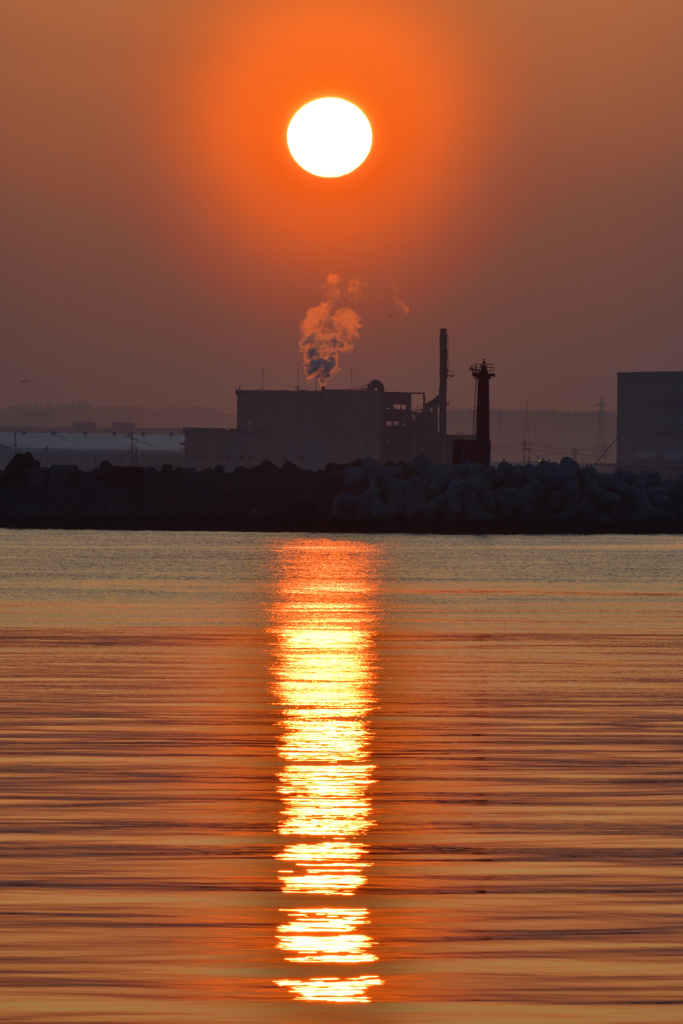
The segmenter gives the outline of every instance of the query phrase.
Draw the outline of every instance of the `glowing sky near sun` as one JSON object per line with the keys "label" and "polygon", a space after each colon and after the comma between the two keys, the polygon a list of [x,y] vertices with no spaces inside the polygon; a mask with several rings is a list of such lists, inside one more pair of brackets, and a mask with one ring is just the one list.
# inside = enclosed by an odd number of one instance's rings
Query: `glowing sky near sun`
{"label": "glowing sky near sun", "polygon": [[[680,367],[683,136],[678,129],[683,98],[683,5],[667,2],[500,0],[475,5],[467,0],[350,0],[330,6],[315,0],[150,0],[133,6],[116,0],[35,5],[11,1],[3,6],[0,58],[3,97],[2,232],[4,360],[0,407],[57,402],[234,408],[234,388],[260,386],[262,367],[270,388],[296,387],[299,325],[328,273],[364,282],[363,335],[352,356],[356,384],[379,378],[387,387],[436,393],[437,370],[431,347],[441,325],[452,330],[451,406],[466,407],[472,398],[466,367],[485,356],[498,366],[494,406],[592,410],[601,395],[615,408],[615,371]],[[287,129],[299,110],[325,97],[343,99],[365,115],[373,133],[369,155],[351,172],[328,177],[302,170],[287,146]],[[395,288],[410,313],[396,319]]]}

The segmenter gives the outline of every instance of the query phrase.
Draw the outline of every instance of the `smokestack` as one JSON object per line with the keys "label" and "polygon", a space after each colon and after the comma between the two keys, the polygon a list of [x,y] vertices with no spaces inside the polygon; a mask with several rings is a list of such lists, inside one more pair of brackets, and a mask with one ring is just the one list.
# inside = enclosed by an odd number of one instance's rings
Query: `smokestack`
{"label": "smokestack", "polygon": [[448,356],[448,336],[447,329],[443,328],[440,330],[439,347],[439,401],[438,406],[439,412],[438,416],[439,432],[439,462],[443,463],[446,459],[447,411],[447,404]]}

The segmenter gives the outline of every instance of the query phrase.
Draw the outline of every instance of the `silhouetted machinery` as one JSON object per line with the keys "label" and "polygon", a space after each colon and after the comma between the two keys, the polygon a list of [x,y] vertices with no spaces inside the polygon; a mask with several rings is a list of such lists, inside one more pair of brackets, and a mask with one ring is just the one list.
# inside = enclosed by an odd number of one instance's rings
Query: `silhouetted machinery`
{"label": "silhouetted machinery", "polygon": [[485,359],[479,364],[475,364],[470,367],[471,372],[475,380],[475,390],[473,420],[473,433],[471,437],[461,436],[456,437],[453,442],[453,464],[466,461],[477,462],[489,465],[491,458],[489,380],[495,376],[493,364],[487,364]]}

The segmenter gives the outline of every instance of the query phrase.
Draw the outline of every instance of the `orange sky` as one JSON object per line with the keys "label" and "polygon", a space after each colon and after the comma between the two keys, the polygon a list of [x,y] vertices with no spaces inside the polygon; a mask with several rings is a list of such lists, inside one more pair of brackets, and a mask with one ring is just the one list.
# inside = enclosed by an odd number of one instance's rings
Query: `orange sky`
{"label": "orange sky", "polygon": [[[259,386],[264,366],[267,387],[293,387],[299,362],[298,325],[330,272],[363,280],[362,336],[331,386],[347,386],[352,364],[355,384],[380,376],[387,386],[435,392],[438,328],[451,330],[452,405],[470,404],[472,388],[466,366],[483,356],[497,363],[492,405],[590,409],[602,393],[613,405],[616,370],[680,369],[682,157],[683,5],[677,0],[418,0],[366,0],[325,5],[313,0],[5,0],[0,11],[1,249],[4,365],[0,405],[36,400],[233,406],[233,388]],[[288,120],[302,104],[320,95],[340,95],[358,104],[372,121],[375,142],[367,163],[347,178],[317,180],[293,163],[284,143]],[[411,308],[408,317],[396,316],[395,293]]]}

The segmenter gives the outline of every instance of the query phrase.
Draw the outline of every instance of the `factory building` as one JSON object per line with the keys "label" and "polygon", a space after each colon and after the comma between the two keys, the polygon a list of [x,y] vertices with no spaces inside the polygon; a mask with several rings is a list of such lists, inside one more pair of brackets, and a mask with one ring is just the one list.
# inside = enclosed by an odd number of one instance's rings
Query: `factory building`
{"label": "factory building", "polygon": [[450,461],[450,448],[446,435],[448,359],[447,334],[443,329],[440,336],[440,394],[427,403],[423,392],[387,392],[380,380],[373,380],[363,389],[237,390],[237,429],[185,428],[186,466],[200,469],[215,465],[231,469],[237,466],[254,466],[266,459],[279,466],[288,460],[306,469],[321,469],[330,462],[344,463],[368,456],[382,462],[408,460],[423,451],[435,462]]}
{"label": "factory building", "polygon": [[617,462],[620,467],[639,472],[645,470],[656,471],[667,477],[680,475],[683,471],[683,371],[670,372],[634,372],[617,374]]}
{"label": "factory building", "polygon": [[237,429],[185,428],[186,466],[200,468],[219,464],[228,469],[239,465],[254,466],[267,459],[277,465],[290,461],[304,468],[321,469],[328,463],[345,463],[366,455],[380,461],[408,459],[427,447],[435,457],[437,445],[435,426],[437,415],[433,409],[425,408],[423,393],[387,392],[379,381],[372,381],[365,389],[285,390],[237,390]]}
{"label": "factory building", "polygon": [[265,456],[278,465],[288,460],[307,468],[321,468],[328,462],[344,462],[357,458],[359,452],[379,460],[382,410],[382,392],[371,387],[364,390],[237,391],[237,429],[243,431],[258,430],[270,454]]}
{"label": "factory building", "polygon": [[288,460],[304,468],[319,469],[329,462],[342,462],[354,460],[361,453],[379,459],[379,436],[380,404],[378,392],[370,391],[279,391],[265,390],[255,391],[237,390],[237,429],[185,428],[186,466],[200,469],[221,464],[228,470],[240,465],[250,467],[267,460],[279,466]]}

